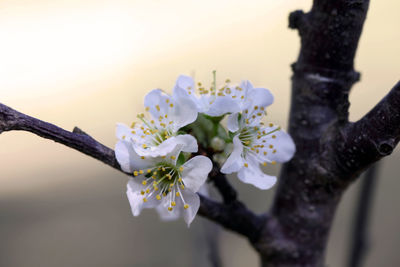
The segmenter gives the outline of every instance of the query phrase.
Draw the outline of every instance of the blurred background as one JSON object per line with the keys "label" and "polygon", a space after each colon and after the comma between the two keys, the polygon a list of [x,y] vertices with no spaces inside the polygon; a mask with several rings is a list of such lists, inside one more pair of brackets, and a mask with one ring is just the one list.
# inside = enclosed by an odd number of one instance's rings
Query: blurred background
{"label": "blurred background", "polygon": [[[269,120],[286,127],[290,93],[290,64],[295,61],[299,50],[298,32],[287,29],[287,14],[296,9],[310,9],[312,0],[249,1],[175,0],[166,1],[34,0],[0,0],[0,102],[26,113],[69,130],[77,126],[111,148],[116,143],[115,128],[117,122],[130,123],[143,108],[142,99],[150,89],[161,88],[170,92],[178,74],[194,74],[197,80],[208,84],[211,80],[211,71],[217,69],[217,78],[221,83],[227,78],[238,82],[242,79],[249,79],[257,86],[267,87],[274,93],[276,101],[269,110]],[[155,211],[146,209],[140,217],[133,218],[125,193],[128,177],[101,163],[71,149],[25,132],[7,132],[0,135],[0,266],[165,266],[209,266],[208,255],[210,251],[204,232],[211,225],[198,216],[189,230],[182,221],[161,223]],[[356,58],[356,69],[362,72],[362,78],[351,93],[350,119],[357,120],[385,95],[399,79],[400,61],[399,0],[372,1]],[[371,240],[366,266],[400,266],[399,200],[399,148],[382,162],[374,201],[370,232]],[[343,266],[349,249],[350,223],[354,214],[354,198],[358,190],[357,183],[346,193],[337,213],[328,248],[327,261],[328,266]],[[221,229],[219,250],[224,266],[257,266],[258,258],[245,239]],[[241,197],[253,211],[262,212],[269,207],[274,191],[260,191],[249,185],[238,184],[235,177],[229,177],[239,191]],[[269,172],[276,173],[280,171],[277,167]]]}

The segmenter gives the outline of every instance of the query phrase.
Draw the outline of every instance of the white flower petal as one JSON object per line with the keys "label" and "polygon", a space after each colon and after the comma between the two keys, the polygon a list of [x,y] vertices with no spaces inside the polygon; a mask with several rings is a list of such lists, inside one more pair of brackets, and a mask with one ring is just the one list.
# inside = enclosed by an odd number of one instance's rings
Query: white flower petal
{"label": "white flower petal", "polygon": [[[276,132],[266,137],[270,137],[267,140],[267,144],[272,144],[274,148],[272,149],[276,152],[274,154],[271,150],[271,152],[267,152],[269,153],[264,157],[269,161],[275,161],[281,163],[283,163],[289,161],[293,156],[296,150],[295,144],[289,134],[281,130]],[[271,138],[272,135],[275,135],[275,138]]]}
{"label": "white flower petal", "polygon": [[221,116],[227,113],[241,112],[240,111],[240,107],[235,99],[233,99],[229,96],[220,96],[222,97],[217,97],[213,103],[211,104],[209,109],[205,113],[210,116]]}
{"label": "white flower petal", "polygon": [[175,138],[176,142],[180,144],[183,144],[184,146],[182,149],[183,152],[189,152],[194,153],[198,151],[198,146],[196,138],[189,134],[185,134],[183,135],[177,135]]}
{"label": "white flower petal", "polygon": [[194,90],[194,83],[193,79],[189,76],[184,75],[180,75],[177,79],[175,87],[176,88],[178,87],[183,89],[186,90],[190,90],[190,89]]}
{"label": "white flower petal", "polygon": [[260,189],[265,190],[271,188],[276,182],[276,178],[277,177],[264,174],[260,168],[259,163],[257,162],[253,159],[247,159],[248,167],[243,167],[238,173],[238,178],[243,182],[249,184],[251,184],[256,187]]}
{"label": "white flower petal", "polygon": [[125,125],[121,123],[117,123],[116,133],[116,137],[120,140],[125,140],[129,139],[132,135],[131,130],[132,132],[132,129]]}
{"label": "white flower petal", "polygon": [[239,130],[239,123],[238,119],[239,113],[233,113],[228,116],[227,123],[227,127],[230,132],[235,132]]}
{"label": "white flower petal", "polygon": [[145,107],[149,108],[149,112],[153,117],[158,119],[159,115],[163,117],[166,113],[167,115],[168,107],[167,99],[168,101],[171,97],[163,92],[161,89],[155,89],[151,91],[145,96],[144,103]]}
{"label": "white flower petal", "polygon": [[142,169],[146,168],[146,167],[150,166],[151,162],[141,159],[141,158],[134,150],[130,142],[124,141],[118,141],[115,147],[115,155],[117,160],[121,167],[121,168],[124,172],[131,173],[135,170]]}
{"label": "white flower petal", "polygon": [[144,148],[143,147],[139,142],[139,144],[135,143],[134,148],[137,154],[141,156],[150,157],[158,157],[165,156],[173,151],[178,144],[182,145],[182,140],[181,142],[177,142],[176,137],[170,137],[157,146],[151,146]]}
{"label": "white flower petal", "polygon": [[234,147],[232,152],[222,167],[221,170],[222,173],[228,174],[239,171],[244,165],[244,161],[242,156],[243,150],[243,145],[239,138],[239,135],[236,135],[233,139],[233,145]]}
{"label": "white flower petal", "polygon": [[168,114],[173,122],[172,126],[173,130],[173,132],[176,132],[181,128],[193,122],[197,119],[198,111],[196,105],[190,98],[186,97],[182,98],[175,98],[173,99],[175,103],[174,104],[172,108],[168,111]]}
{"label": "white flower petal", "polygon": [[200,204],[200,200],[199,196],[195,193],[188,189],[186,189],[181,191],[183,197],[187,205],[189,205],[188,209],[183,209],[183,213],[184,219],[188,226],[189,227],[194,218],[198,211]]}
{"label": "white flower petal", "polygon": [[156,209],[160,217],[163,221],[170,221],[178,219],[181,215],[182,210],[183,208],[179,201],[177,201],[177,206],[173,207],[173,210],[171,211],[168,210],[168,206],[169,208],[170,206],[169,196],[168,195],[162,199],[160,204],[158,205]]}
{"label": "white flower petal", "polygon": [[141,194],[141,190],[144,190],[144,186],[139,182],[143,181],[143,178],[145,177],[141,177],[137,176],[139,177],[131,178],[128,182],[127,187],[127,191],[126,193],[131,207],[132,213],[134,216],[138,216],[141,212],[143,208],[152,208],[158,205],[157,201],[154,195],[150,197],[147,198],[147,202],[144,202],[143,199],[145,196]]}
{"label": "white flower petal", "polygon": [[210,159],[204,156],[196,156],[188,161],[182,165],[183,169],[182,174],[182,179],[186,189],[187,188],[194,192],[197,192],[207,179],[208,175],[212,168],[212,163]]}
{"label": "white flower petal", "polygon": [[248,93],[250,93],[250,97],[252,101],[252,105],[256,106],[264,107],[268,106],[272,104],[274,100],[274,98],[272,94],[268,89],[262,88],[254,88]]}

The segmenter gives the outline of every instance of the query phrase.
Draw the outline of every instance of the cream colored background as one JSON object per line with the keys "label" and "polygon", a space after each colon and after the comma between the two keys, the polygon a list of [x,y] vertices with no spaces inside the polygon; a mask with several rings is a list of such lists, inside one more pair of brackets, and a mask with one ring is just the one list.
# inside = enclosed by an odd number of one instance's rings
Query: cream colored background
{"label": "cream colored background", "polygon": [[[170,91],[178,74],[195,74],[196,78],[206,83],[210,82],[211,71],[216,69],[219,81],[249,79],[256,85],[267,87],[274,93],[276,100],[269,112],[271,120],[285,126],[289,107],[291,64],[296,58],[300,47],[297,32],[287,29],[287,15],[295,9],[309,9],[311,1],[268,0],[238,1],[167,1],[21,0],[0,0],[0,102],[26,113],[70,130],[77,125],[111,148],[115,143],[114,131],[116,122],[130,123],[142,109],[142,98],[149,90],[159,87]],[[0,266],[207,266],[206,253],[203,237],[204,220],[197,218],[189,231],[181,221],[174,223],[160,223],[154,211],[147,211],[139,218],[132,218],[125,195],[127,177],[96,161],[61,145],[22,131],[0,134]],[[362,72],[362,79],[351,92],[351,119],[356,120],[372,107],[399,79],[400,62],[399,1],[372,1],[356,59],[356,69]],[[366,266],[400,266],[400,257],[397,252],[400,245],[398,195],[398,164],[400,156],[398,150],[383,162],[374,207],[371,250]],[[340,207],[329,245],[328,266],[342,266],[348,247],[349,222],[353,213],[353,197],[357,189],[353,186]],[[222,232],[221,237],[221,252],[225,266],[255,266],[258,259],[245,240],[230,233]],[[261,192],[249,186],[239,184],[231,177],[250,207],[260,212],[268,208],[273,191]]]}

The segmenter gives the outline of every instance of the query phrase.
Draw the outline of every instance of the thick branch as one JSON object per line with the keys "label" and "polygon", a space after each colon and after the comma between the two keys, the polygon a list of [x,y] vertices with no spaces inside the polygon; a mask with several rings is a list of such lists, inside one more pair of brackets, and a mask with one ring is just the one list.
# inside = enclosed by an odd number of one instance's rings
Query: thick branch
{"label": "thick branch", "polygon": [[[114,151],[98,142],[83,131],[76,127],[70,132],[54,125],[26,115],[0,103],[0,134],[5,131],[20,130],[31,132],[41,137],[52,140],[72,148],[89,156],[95,158],[117,170],[122,171],[115,157]],[[258,230],[262,224],[260,217],[254,214],[239,202],[235,202],[230,205],[226,205],[218,203],[201,195],[201,204],[199,214],[231,230],[246,236],[253,241],[258,235]],[[225,184],[223,190],[227,193],[223,193],[225,202],[231,202],[232,198],[235,198],[236,194],[232,193],[233,188]],[[219,184],[223,183],[218,173],[216,175]]]}
{"label": "thick branch", "polygon": [[352,179],[374,162],[392,153],[395,147],[400,140],[400,80],[393,88],[373,109],[357,122],[349,124],[342,132],[338,144],[342,144],[338,148],[339,165],[344,168],[345,173],[352,174]]}

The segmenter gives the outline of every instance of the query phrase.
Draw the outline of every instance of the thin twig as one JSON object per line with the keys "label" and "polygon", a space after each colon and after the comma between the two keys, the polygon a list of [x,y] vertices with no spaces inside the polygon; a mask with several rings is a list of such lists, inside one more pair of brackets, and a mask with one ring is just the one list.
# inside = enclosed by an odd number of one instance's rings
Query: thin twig
{"label": "thin twig", "polygon": [[368,248],[368,241],[369,237],[368,233],[369,221],[372,209],[372,205],[374,196],[374,192],[376,191],[377,175],[379,167],[377,162],[366,171],[365,176],[362,182],[357,202],[356,213],[354,219],[352,230],[351,239],[351,247],[347,267],[361,267],[365,258]]}
{"label": "thin twig", "polygon": [[[5,105],[0,103],[0,134],[5,131],[21,130],[31,132],[41,137],[52,140],[67,146],[96,159],[122,172],[119,164],[115,157],[115,152],[97,141],[79,128],[75,127],[73,132],[67,131],[55,125],[29,116],[19,112]],[[259,227],[260,217],[254,214],[241,203],[237,203],[228,207],[220,203],[214,201],[201,195],[201,202],[199,214],[231,230],[244,235],[251,239],[258,234],[257,230]],[[126,174],[132,176],[132,174],[123,172]]]}

